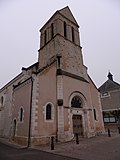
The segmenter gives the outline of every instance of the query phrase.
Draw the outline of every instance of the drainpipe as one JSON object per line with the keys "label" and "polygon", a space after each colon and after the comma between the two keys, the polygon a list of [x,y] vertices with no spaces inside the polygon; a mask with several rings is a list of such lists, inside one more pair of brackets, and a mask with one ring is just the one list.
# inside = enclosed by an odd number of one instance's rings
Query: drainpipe
{"label": "drainpipe", "polygon": [[33,89],[33,78],[31,76],[31,90],[30,103],[30,107],[29,118],[29,122],[28,126],[29,124],[28,136],[28,140],[27,147],[30,147],[31,145],[31,121],[32,107],[32,103]]}
{"label": "drainpipe", "polygon": [[57,78],[58,64],[58,57],[56,55],[56,69],[57,67],[56,72],[56,142],[58,142],[58,109],[57,96]]}
{"label": "drainpipe", "polygon": [[[56,142],[58,142],[58,105],[57,105],[57,73],[56,73]],[[56,71],[57,72],[57,71]]]}
{"label": "drainpipe", "polygon": [[59,106],[62,106],[63,104],[63,99],[59,99],[58,92],[58,76],[62,76],[62,73],[61,64],[60,60],[62,56],[59,54],[57,56],[57,64],[56,77],[56,103],[57,101],[56,106],[56,141],[60,140],[59,139],[58,134],[58,127],[59,123],[58,120],[58,116]]}

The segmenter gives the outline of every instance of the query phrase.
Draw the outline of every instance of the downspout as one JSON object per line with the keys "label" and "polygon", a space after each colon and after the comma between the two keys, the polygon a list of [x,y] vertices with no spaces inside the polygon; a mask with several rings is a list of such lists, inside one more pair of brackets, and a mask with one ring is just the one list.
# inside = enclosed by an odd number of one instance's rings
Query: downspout
{"label": "downspout", "polygon": [[58,142],[58,109],[57,96],[57,68],[56,70],[56,142]]}
{"label": "downspout", "polygon": [[62,75],[62,71],[60,65],[60,60],[62,56],[61,55],[57,55],[56,58],[57,58],[56,65],[57,68],[56,73],[56,142],[58,142],[58,106],[59,108],[58,100],[59,102],[58,97],[58,76],[61,75]]}
{"label": "downspout", "polygon": [[58,64],[58,57],[56,55],[56,142],[58,142],[58,105],[57,98],[58,100],[57,95],[58,90],[57,87],[57,78]]}
{"label": "downspout", "polygon": [[31,117],[32,111],[32,103],[33,89],[33,78],[31,76],[31,89],[30,102],[30,107],[29,118],[29,122],[28,126],[29,124],[28,135],[28,140],[27,147],[30,147],[31,145],[31,119],[32,115]]}

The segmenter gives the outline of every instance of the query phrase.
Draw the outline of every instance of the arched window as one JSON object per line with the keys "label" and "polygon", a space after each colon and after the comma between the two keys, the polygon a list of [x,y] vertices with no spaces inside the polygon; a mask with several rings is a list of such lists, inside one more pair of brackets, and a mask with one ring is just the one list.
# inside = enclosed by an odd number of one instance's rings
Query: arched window
{"label": "arched window", "polygon": [[16,133],[16,126],[17,122],[16,119],[14,119],[13,124],[13,140],[14,140]]}
{"label": "arched window", "polygon": [[46,109],[46,120],[51,120],[52,116],[52,108],[51,104],[47,104]]}
{"label": "arched window", "polygon": [[82,99],[77,95],[73,97],[71,101],[71,107],[78,108],[82,108]]}
{"label": "arched window", "polygon": [[23,121],[23,108],[20,108],[20,121]]}

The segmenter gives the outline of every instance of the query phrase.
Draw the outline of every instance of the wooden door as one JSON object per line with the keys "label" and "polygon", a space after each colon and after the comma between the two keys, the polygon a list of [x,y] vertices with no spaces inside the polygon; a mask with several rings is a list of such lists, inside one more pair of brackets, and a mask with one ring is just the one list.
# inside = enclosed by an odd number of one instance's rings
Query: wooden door
{"label": "wooden door", "polygon": [[73,118],[73,132],[74,134],[78,134],[79,136],[83,136],[83,129],[82,120],[82,116],[80,115],[73,115],[72,120]]}

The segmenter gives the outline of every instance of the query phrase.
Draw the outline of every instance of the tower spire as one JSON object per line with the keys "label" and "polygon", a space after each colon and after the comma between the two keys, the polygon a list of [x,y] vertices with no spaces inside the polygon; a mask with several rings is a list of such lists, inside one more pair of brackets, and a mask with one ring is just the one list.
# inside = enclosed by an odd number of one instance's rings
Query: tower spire
{"label": "tower spire", "polygon": [[109,70],[108,77],[107,75],[108,79],[113,81],[113,76],[110,72]]}

